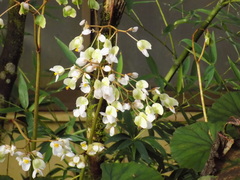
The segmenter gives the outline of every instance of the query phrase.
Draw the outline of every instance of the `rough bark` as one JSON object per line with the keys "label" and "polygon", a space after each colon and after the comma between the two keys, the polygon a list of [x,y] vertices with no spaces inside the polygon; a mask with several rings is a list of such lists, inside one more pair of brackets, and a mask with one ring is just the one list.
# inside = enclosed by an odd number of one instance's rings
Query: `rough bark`
{"label": "rough bark", "polygon": [[[24,36],[24,31],[26,16],[24,15],[19,15],[19,7],[21,6],[15,6],[17,7],[11,9],[8,13],[7,33],[6,36],[4,44],[3,50],[0,57],[0,108],[6,107],[8,105],[7,101],[9,101],[14,82],[15,82],[17,76],[16,74],[19,60],[21,56]],[[10,7],[16,3],[12,0],[10,0],[9,7]],[[24,0],[19,0],[20,3]]]}

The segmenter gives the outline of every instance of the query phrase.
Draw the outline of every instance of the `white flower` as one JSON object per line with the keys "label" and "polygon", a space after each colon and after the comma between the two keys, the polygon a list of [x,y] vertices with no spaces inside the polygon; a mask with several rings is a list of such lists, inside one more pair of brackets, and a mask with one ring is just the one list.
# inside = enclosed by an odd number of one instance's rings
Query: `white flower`
{"label": "white flower", "polygon": [[92,57],[93,51],[94,53],[94,48],[92,47],[90,47],[86,49],[84,55],[87,60],[90,60]]}
{"label": "white flower", "polygon": [[45,162],[41,159],[37,158],[35,159],[34,159],[32,163],[33,167],[34,170],[32,174],[32,178],[35,178],[37,173],[39,173],[41,177],[42,175],[43,177],[43,173],[42,170],[44,170],[46,166]]}
{"label": "white flower", "polygon": [[49,69],[49,70],[54,72],[54,74],[56,77],[55,82],[58,80],[59,76],[63,74],[65,71],[65,70],[62,66],[58,65],[55,65],[55,66]]}
{"label": "white flower", "polygon": [[95,142],[93,143],[88,145],[88,147],[87,154],[91,156],[92,156],[100,152],[104,149],[104,145],[100,143]]}
{"label": "white flower", "polygon": [[117,109],[118,110],[124,112],[123,105],[118,101],[114,101],[111,105]]}
{"label": "white flower", "polygon": [[160,96],[159,95],[161,94],[159,90],[161,88],[158,87],[156,87],[152,89],[151,93],[154,95]]}
{"label": "white flower", "polygon": [[0,148],[0,163],[4,161],[5,160],[5,156],[8,154],[11,154],[9,155],[13,156],[16,148],[14,145],[8,146],[10,145],[1,145]]}
{"label": "white flower", "polygon": [[95,152],[100,152],[104,149],[104,145],[101,143],[96,142],[92,143],[92,145],[94,147],[92,147]]}
{"label": "white flower", "polygon": [[89,93],[91,89],[90,84],[89,86],[90,82],[89,82],[91,78],[89,74],[85,73],[84,73],[82,77],[82,83],[80,84],[80,88],[82,92],[87,93]]}
{"label": "white flower", "polygon": [[106,57],[106,61],[110,64],[114,63],[118,63],[118,60],[116,56],[119,50],[119,47],[117,46],[113,46],[115,47],[112,47],[109,51],[108,55]]}
{"label": "white flower", "polygon": [[41,158],[42,160],[43,156],[42,153],[38,151],[35,150],[31,152],[33,153],[33,154],[39,158]]}
{"label": "white flower", "polygon": [[118,79],[118,82],[123,85],[127,85],[129,82],[129,76],[125,74],[124,77]]}
{"label": "white flower", "polygon": [[81,35],[76,37],[69,43],[69,48],[70,50],[74,50],[78,52],[79,52],[84,48],[83,43],[83,38]]}
{"label": "white flower", "polygon": [[110,74],[108,77],[109,81],[111,81],[111,82],[115,80],[115,74]]}
{"label": "white flower", "polygon": [[80,88],[83,93],[89,93],[91,89],[91,88],[88,82],[83,82],[80,84]]}
{"label": "white flower", "polygon": [[138,27],[136,26],[132,28],[132,32],[137,32],[138,31]]}
{"label": "white flower", "polygon": [[146,105],[145,112],[146,116],[147,114],[147,119],[149,122],[153,122],[156,118],[155,113],[152,107],[148,105],[147,107]]}
{"label": "white flower", "polygon": [[87,143],[85,142],[87,141],[84,141],[80,143],[81,146],[83,150],[87,151],[88,147]]}
{"label": "white flower", "polygon": [[100,63],[101,62],[103,57],[102,56],[100,49],[95,49],[92,54],[92,62],[96,63]]}
{"label": "white flower", "polygon": [[106,38],[103,34],[99,34],[98,39],[99,41],[104,42],[105,42]]}
{"label": "white flower", "polygon": [[149,120],[147,115],[145,113],[141,112],[140,112],[138,116],[135,117],[134,122],[136,125],[142,128],[146,129],[150,129],[152,128],[152,124],[150,120]]}
{"label": "white flower", "polygon": [[133,90],[133,96],[135,100],[145,100],[146,98],[146,94],[140,89],[137,88]]}
{"label": "white flower", "polygon": [[84,27],[84,30],[82,32],[83,35],[87,35],[91,34],[91,30],[87,28],[85,29]]}
{"label": "white flower", "polygon": [[85,56],[85,52],[80,52],[80,57],[76,60],[76,64],[81,67],[85,65],[86,65],[89,60],[89,58],[88,60]]}
{"label": "white flower", "polygon": [[61,139],[61,138],[56,141],[52,141],[50,144],[50,147],[52,147],[52,151],[53,155],[60,157],[61,157],[61,161],[62,160],[66,157],[65,156],[69,157],[73,157],[74,155],[74,154],[71,150],[70,144],[69,141],[70,139],[69,138],[65,139]]}
{"label": "white flower", "polygon": [[107,103],[111,104],[113,102],[118,98],[115,97],[116,91],[114,91],[118,89],[115,88],[114,90],[114,86],[102,86],[102,91],[103,97],[102,95],[103,99],[104,99],[108,102]]}
{"label": "white flower", "polygon": [[117,125],[117,123],[110,123],[106,124],[106,125],[105,129],[109,130],[109,135],[112,136],[115,134],[115,128]]}
{"label": "white flower", "polygon": [[170,109],[170,112],[171,110],[174,114],[175,113],[175,109],[174,106],[178,106],[178,104],[179,104],[177,100],[173,98],[168,96],[168,95],[164,93],[159,95],[160,97],[160,98],[162,105]]}
{"label": "white flower", "polygon": [[141,100],[135,100],[132,104],[133,107],[139,109],[143,109],[144,107],[143,102],[142,104]]}
{"label": "white flower", "polygon": [[[103,47],[101,50],[102,55],[106,55],[109,54],[110,49],[112,48],[112,44],[110,40],[109,39],[105,39],[104,42]],[[103,37],[100,38],[104,39]]]}
{"label": "white flower", "polygon": [[85,161],[84,163],[85,160],[83,155],[75,155],[69,163],[69,166],[73,167],[77,166],[77,168],[81,169],[85,167]]}
{"label": "white flower", "polygon": [[113,69],[108,65],[107,65],[103,67],[103,69],[105,72],[109,72]]}
{"label": "white flower", "polygon": [[157,114],[162,115],[164,111],[162,105],[158,103],[154,103],[152,106],[154,113]]}
{"label": "white flower", "polygon": [[63,146],[63,142],[59,141],[52,141],[50,144],[51,149],[52,147],[52,151],[53,155],[58,156],[58,157],[62,155],[63,153],[63,149],[62,144]]}
{"label": "white flower", "polygon": [[80,69],[76,68],[75,64],[74,66],[72,66],[68,74],[68,77],[71,77],[77,80],[78,79],[79,79],[82,74],[82,71]]}
{"label": "white flower", "polygon": [[110,105],[106,107],[105,114],[104,112],[100,112],[101,115],[103,115],[103,120],[102,120],[104,124],[108,124],[109,123],[111,124],[116,122],[117,114],[117,109],[113,106]]}
{"label": "white flower", "polygon": [[5,159],[5,155],[7,154],[6,150],[6,146],[5,145],[1,145],[0,148],[0,163],[4,161]]}
{"label": "white flower", "polygon": [[28,157],[26,156],[21,159],[19,159],[19,165],[22,166],[23,171],[28,171],[30,169],[31,163],[31,159]]}
{"label": "white flower", "polygon": [[3,28],[4,26],[4,22],[2,18],[0,18],[0,28]]}
{"label": "white flower", "polygon": [[82,26],[86,23],[86,20],[84,19],[80,21],[79,25]]}
{"label": "white flower", "polygon": [[82,96],[78,97],[76,101],[76,105],[77,107],[86,106],[88,105],[88,99],[86,97]]}
{"label": "white flower", "polygon": [[88,104],[88,99],[86,97],[80,96],[82,97],[78,97],[76,101],[76,105],[78,108],[79,109],[75,109],[74,108],[73,113],[75,117],[79,117],[79,116],[84,118],[85,116],[86,118],[86,113],[85,111]]}
{"label": "white flower", "polygon": [[66,86],[66,89],[70,89],[69,88],[73,90],[76,88],[76,84],[77,80],[74,78],[66,78],[66,80],[65,78],[63,82]]}
{"label": "white flower", "polygon": [[151,45],[148,41],[144,40],[139,40],[137,43],[137,45],[138,49],[142,52],[144,56],[149,57],[148,50],[147,52],[148,49],[151,50]]}
{"label": "white flower", "polygon": [[82,106],[78,108],[73,110],[73,113],[74,117],[79,117],[79,116],[83,118],[87,117],[86,116],[86,111],[85,113],[86,109],[86,106]]}
{"label": "white flower", "polygon": [[130,110],[131,107],[129,103],[124,103],[123,105],[123,109],[126,110]]}
{"label": "white flower", "polygon": [[130,76],[135,79],[138,78],[139,74],[136,72],[132,72],[134,73],[129,73]]}
{"label": "white flower", "polygon": [[143,89],[148,88],[148,86],[149,86],[147,81],[143,80],[141,80],[136,83],[136,88]]}
{"label": "white flower", "polygon": [[117,100],[117,92],[114,88],[113,86],[110,86],[110,82],[108,78],[106,77],[105,77],[101,80],[103,81],[95,80],[94,85],[94,98],[99,99],[102,97],[109,103],[111,103],[115,101],[116,98]]}

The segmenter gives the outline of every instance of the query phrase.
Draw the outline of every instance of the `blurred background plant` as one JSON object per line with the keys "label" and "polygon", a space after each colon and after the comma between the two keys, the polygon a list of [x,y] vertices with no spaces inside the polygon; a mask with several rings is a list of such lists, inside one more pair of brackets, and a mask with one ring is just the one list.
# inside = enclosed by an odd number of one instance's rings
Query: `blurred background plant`
{"label": "blurred background plant", "polygon": [[[54,7],[47,0],[39,1],[18,1],[10,0],[9,8],[0,15],[1,36],[2,50],[0,60],[0,82],[1,144],[5,144],[4,139],[8,136],[11,140],[9,145],[24,139],[26,143],[24,150],[27,154],[37,149],[43,154],[44,163],[38,160],[39,167],[34,166],[24,178],[32,178],[32,172],[44,166],[43,164],[50,162],[55,151],[53,147],[60,146],[67,151],[76,154],[80,152],[89,157],[83,161],[80,157],[73,160],[74,165],[80,162],[88,162],[88,167],[79,166],[72,167],[69,159],[64,159],[62,164],[57,164],[43,176],[47,178],[98,179],[144,179],[151,177],[158,179],[196,179],[206,178],[239,177],[238,169],[239,116],[240,112],[239,99],[239,82],[240,78],[239,63],[239,0],[219,0],[189,7],[190,2],[186,0],[161,2],[157,0],[147,1],[136,1],[132,0],[118,1],[102,1],[88,0],[83,7],[81,1],[56,0]],[[93,122],[94,117],[93,112],[97,112],[97,101],[91,101],[91,105],[87,109],[87,116],[90,121],[86,121],[72,115],[69,108],[55,95],[64,91],[66,85],[54,86],[54,80],[47,85],[41,86],[41,76],[45,70],[41,66],[42,60],[41,56],[45,46],[41,44],[41,35],[43,30],[48,23],[48,19],[56,18],[50,10],[60,7],[63,11],[63,16],[75,18],[77,12],[88,6],[91,10],[90,15],[89,26],[98,32],[101,27],[107,26],[100,32],[109,38],[115,32],[113,27],[126,30],[130,27],[124,23],[126,18],[131,22],[131,27],[138,26],[136,39],[146,39],[153,45],[148,57],[138,58],[135,53],[129,52],[129,47],[134,44],[126,43],[126,38],[119,33],[118,38],[111,38],[113,44],[118,43],[121,51],[118,56],[118,66],[111,66],[120,74],[126,72],[125,67],[132,72],[139,71],[140,76],[135,80],[149,80],[150,89],[157,86],[162,94],[167,93],[177,99],[179,104],[175,109],[176,113],[167,110],[153,122],[153,127],[142,132],[142,128],[136,127],[133,111],[117,111],[117,134],[110,136],[104,132],[105,124],[101,122],[101,115]],[[17,67],[21,55],[24,38],[29,35],[33,37],[35,48],[33,55],[35,78],[26,71]],[[105,144],[105,149],[94,157],[83,153],[85,141],[91,145],[94,141]],[[80,56],[78,52],[74,53],[57,37],[56,42],[71,64],[75,64],[76,59]],[[34,31],[28,34],[24,29],[26,16],[33,15]],[[101,48],[105,45],[96,42],[97,33],[91,33],[89,44],[83,45]],[[61,123],[57,117],[56,109],[63,111],[69,119],[66,123]],[[13,150],[1,145],[0,158],[4,160],[5,154],[10,154]],[[144,74],[139,66],[140,60],[146,61],[150,71]],[[104,112],[108,104],[104,102],[98,111]],[[59,81],[66,79],[69,73],[65,73],[59,77]],[[41,115],[41,108],[49,113],[51,117]],[[53,129],[49,126],[49,122],[53,122],[59,126]],[[1,21],[4,14],[8,12],[8,21]],[[39,155],[31,154],[32,159],[42,159]],[[186,29],[190,33],[185,37],[181,35]],[[144,37],[139,37],[138,32],[144,32]],[[96,128],[93,134],[87,130]],[[152,25],[147,24],[152,16]],[[12,129],[5,128],[11,123]],[[78,89],[77,98],[82,93]],[[147,14],[142,13],[143,9],[147,10]],[[150,96],[156,102],[155,96]],[[143,106],[149,105],[144,101]],[[63,26],[62,31],[68,28]],[[52,48],[50,53],[55,54]],[[17,76],[19,81],[14,82]],[[75,93],[69,90],[68,94]],[[129,96],[129,101],[134,99]],[[171,14],[175,17],[170,19]],[[147,17],[144,22],[143,16]],[[9,119],[8,113],[12,115]]]}

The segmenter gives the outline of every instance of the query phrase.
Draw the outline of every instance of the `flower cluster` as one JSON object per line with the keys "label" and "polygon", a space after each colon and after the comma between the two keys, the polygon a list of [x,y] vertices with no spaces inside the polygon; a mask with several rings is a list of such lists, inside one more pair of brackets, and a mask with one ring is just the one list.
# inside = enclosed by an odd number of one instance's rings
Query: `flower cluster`
{"label": "flower cluster", "polygon": [[18,161],[19,166],[21,166],[24,172],[25,171],[29,171],[29,170],[32,164],[33,170],[32,177],[35,178],[37,174],[40,174],[42,176],[43,176],[43,172],[41,172],[45,169],[46,165],[44,161],[43,160],[43,156],[40,152],[36,151],[33,151],[28,153],[24,153],[20,151],[16,151],[15,153],[16,148],[14,145],[8,146],[10,145],[1,145],[0,148],[0,162],[2,162],[4,161],[7,154],[9,154],[12,156],[16,156],[16,160]]}
{"label": "flower cluster", "polygon": [[84,154],[86,153],[87,155],[92,156],[96,155],[98,153],[102,152],[104,148],[104,145],[100,143],[96,142],[95,142],[91,144],[87,145],[86,141],[81,142],[80,144],[83,151],[85,151],[80,154],[76,154],[71,150],[70,143],[71,138],[63,139],[60,138],[50,143],[50,148],[51,146],[53,155],[60,157],[62,161],[65,157],[69,157],[70,159],[69,163],[68,163],[70,167],[75,167],[75,166],[80,169],[85,167],[86,165]]}
{"label": "flower cluster", "polygon": [[98,153],[102,152],[104,150],[104,146],[103,144],[98,142],[94,142],[90,144],[87,145],[86,141],[84,141],[80,143],[81,147],[86,153],[87,155],[92,156],[96,155]]}
{"label": "flower cluster", "polygon": [[[90,156],[93,156],[103,151],[104,149],[104,145],[100,143],[96,142],[90,143],[92,144],[87,144],[86,141],[81,142],[80,145],[83,152],[79,154],[74,153],[71,148],[70,143],[71,139],[69,138],[64,139],[60,138],[57,139],[50,142],[50,146],[52,149],[52,153],[53,155],[61,158],[61,160],[65,159],[66,157],[70,158],[68,163],[70,167],[75,167],[75,166],[80,169],[85,168],[86,164],[85,158],[84,155],[86,154]],[[15,156],[18,163],[21,167],[23,171],[29,171],[30,168],[32,164],[32,168],[33,166],[32,178],[36,178],[37,174],[38,174],[43,177],[43,172],[41,172],[45,169],[46,165],[43,159],[43,154],[38,151],[35,150],[31,152],[25,153],[20,151],[16,151],[16,147],[14,145],[8,146],[10,145],[1,145],[0,148],[0,163],[4,162],[5,159],[8,154],[12,156]]]}
{"label": "flower cluster", "polygon": [[[169,108],[172,112],[175,112],[174,107],[178,105],[178,101],[166,94],[161,94],[159,90],[156,88],[148,90],[149,86],[148,82],[144,80],[136,80],[139,74],[135,72],[123,74],[114,70],[114,64],[118,64],[118,60],[117,56],[120,48],[115,44],[113,45],[111,40],[112,36],[109,38],[105,36],[101,33],[104,27],[99,26],[99,30],[91,29],[91,26],[85,21],[81,21],[79,25],[84,26],[81,34],[73,39],[69,44],[69,49],[79,52],[79,56],[76,60],[74,65],[69,68],[68,77],[64,79],[63,83],[66,85],[66,89],[70,89],[75,90],[78,86],[83,95],[77,98],[76,103],[76,109],[73,110],[73,115],[76,117],[86,118],[88,106],[91,104],[88,97],[93,97],[98,100],[102,99],[106,101],[107,105],[105,111],[98,113],[102,117],[102,121],[105,125],[105,129],[109,131],[110,136],[114,135],[118,119],[117,119],[119,111],[123,112],[126,110],[133,110],[136,115],[134,121],[137,126],[146,129],[152,128],[152,124],[155,119],[164,112],[163,107]],[[134,32],[138,29],[134,27],[125,31],[121,29],[121,32],[124,32],[136,41],[138,49],[148,58],[149,55],[147,50],[151,49],[151,44],[145,40],[137,40],[129,34],[129,31]],[[84,50],[84,40],[83,36],[91,33],[96,33],[95,42],[91,44],[97,44],[96,48],[91,46]],[[56,82],[60,76],[66,71],[62,66],[57,65],[49,69],[56,75]],[[158,101],[154,101],[148,97],[150,97],[150,92],[153,96],[157,96],[159,97]],[[107,26],[107,28],[113,28],[114,34],[119,33],[117,29],[111,26]]]}

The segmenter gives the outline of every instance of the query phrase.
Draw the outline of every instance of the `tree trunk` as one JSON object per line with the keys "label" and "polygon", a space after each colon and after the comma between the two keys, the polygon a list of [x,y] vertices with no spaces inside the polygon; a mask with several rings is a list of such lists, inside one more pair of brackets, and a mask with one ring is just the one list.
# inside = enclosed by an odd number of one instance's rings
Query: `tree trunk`
{"label": "tree trunk", "polygon": [[[24,36],[24,32],[26,16],[24,15],[19,15],[19,7],[21,6],[16,6],[8,12],[7,34],[6,35],[4,46],[3,50],[0,57],[0,108],[2,108],[7,107],[8,103],[7,103],[10,99],[11,92],[15,81],[17,76],[17,71],[18,63],[22,53],[22,49]],[[10,0],[9,7],[10,7],[15,4],[14,0]],[[18,1],[22,3],[23,0]]]}

